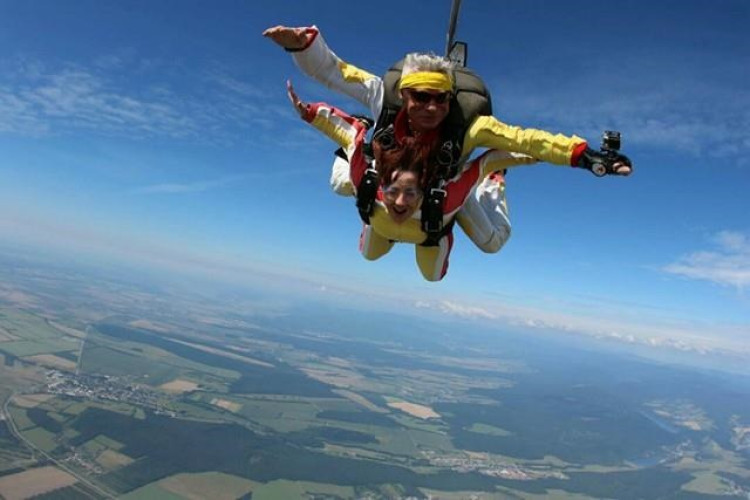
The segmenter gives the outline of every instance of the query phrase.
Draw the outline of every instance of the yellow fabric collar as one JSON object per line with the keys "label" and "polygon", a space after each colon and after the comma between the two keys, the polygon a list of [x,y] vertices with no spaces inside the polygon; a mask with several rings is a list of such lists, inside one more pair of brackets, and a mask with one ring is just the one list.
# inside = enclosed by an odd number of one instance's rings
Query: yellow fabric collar
{"label": "yellow fabric collar", "polygon": [[419,88],[444,91],[445,92],[451,91],[453,88],[453,82],[451,77],[445,73],[437,72],[415,72],[401,77],[399,89],[410,88]]}

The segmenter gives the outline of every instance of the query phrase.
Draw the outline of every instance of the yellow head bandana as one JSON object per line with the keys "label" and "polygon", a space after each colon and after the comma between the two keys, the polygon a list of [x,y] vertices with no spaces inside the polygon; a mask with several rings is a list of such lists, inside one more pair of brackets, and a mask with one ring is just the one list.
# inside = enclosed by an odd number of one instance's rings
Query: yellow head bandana
{"label": "yellow head bandana", "polygon": [[453,82],[451,77],[445,73],[437,72],[425,72],[417,72],[408,74],[401,77],[399,89],[412,88],[428,89],[433,90],[438,90],[446,92],[452,91],[453,87]]}

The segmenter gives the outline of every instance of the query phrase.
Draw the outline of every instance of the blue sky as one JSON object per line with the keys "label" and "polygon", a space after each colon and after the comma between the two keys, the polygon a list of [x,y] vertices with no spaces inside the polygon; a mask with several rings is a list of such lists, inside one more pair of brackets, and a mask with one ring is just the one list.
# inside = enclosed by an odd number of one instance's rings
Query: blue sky
{"label": "blue sky", "polygon": [[463,1],[456,37],[469,43],[469,65],[482,75],[492,91],[496,116],[505,122],[583,136],[597,145],[602,129],[622,130],[624,151],[637,165],[632,178],[596,178],[584,172],[544,165],[513,171],[507,180],[514,235],[499,255],[482,255],[464,236],[458,236],[447,278],[438,285],[422,282],[410,246],[400,246],[380,262],[365,262],[356,251],[360,224],[352,200],[333,195],[327,185],[333,145],[295,117],[285,98],[284,81],[291,77],[304,100],[326,100],[354,112],[362,109],[304,79],[284,52],[261,36],[264,27],[317,24],[339,56],[377,74],[408,51],[443,51],[451,1],[313,2],[192,1],[34,0],[19,2],[0,0],[0,238],[147,264],[165,269],[203,272],[225,280],[272,283],[348,302],[386,301],[398,308],[608,335],[689,342],[692,346],[750,349],[750,227],[747,194],[750,187],[750,94],[748,90],[750,4],[746,0],[700,1]]}

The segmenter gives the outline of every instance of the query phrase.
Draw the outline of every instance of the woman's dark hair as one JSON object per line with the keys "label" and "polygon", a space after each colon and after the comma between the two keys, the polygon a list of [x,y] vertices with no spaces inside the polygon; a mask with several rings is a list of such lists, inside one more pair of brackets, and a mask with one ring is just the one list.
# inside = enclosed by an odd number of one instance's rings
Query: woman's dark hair
{"label": "woman's dark hair", "polygon": [[393,143],[391,147],[386,147],[376,138],[372,141],[373,155],[376,161],[376,168],[381,185],[388,185],[394,178],[394,174],[398,175],[403,172],[412,172],[417,175],[421,189],[426,192],[436,180],[437,173],[431,145],[418,142],[412,137],[406,137]]}

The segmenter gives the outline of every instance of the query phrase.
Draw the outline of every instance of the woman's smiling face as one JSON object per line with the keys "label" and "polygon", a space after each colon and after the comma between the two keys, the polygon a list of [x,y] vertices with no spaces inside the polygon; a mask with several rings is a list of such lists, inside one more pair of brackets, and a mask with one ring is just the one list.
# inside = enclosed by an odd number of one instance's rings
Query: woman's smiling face
{"label": "woman's smiling face", "polygon": [[419,179],[416,173],[408,171],[394,172],[392,182],[388,185],[383,187],[384,204],[391,219],[398,224],[400,224],[411,218],[420,205],[422,200],[422,193],[419,183]]}

